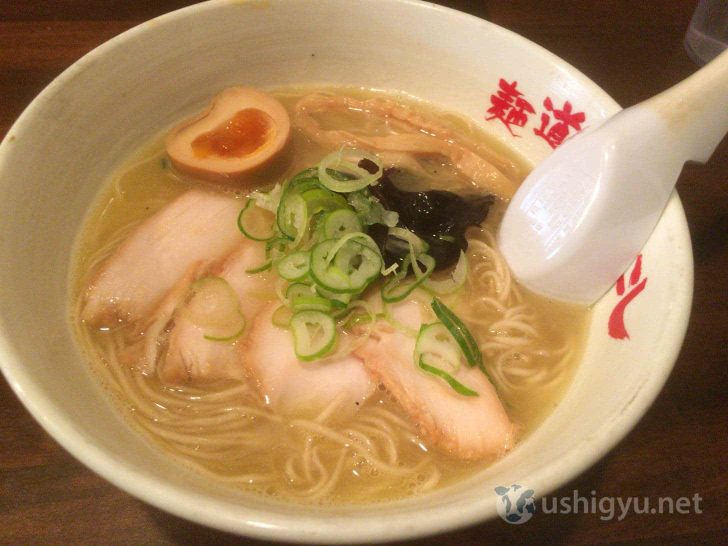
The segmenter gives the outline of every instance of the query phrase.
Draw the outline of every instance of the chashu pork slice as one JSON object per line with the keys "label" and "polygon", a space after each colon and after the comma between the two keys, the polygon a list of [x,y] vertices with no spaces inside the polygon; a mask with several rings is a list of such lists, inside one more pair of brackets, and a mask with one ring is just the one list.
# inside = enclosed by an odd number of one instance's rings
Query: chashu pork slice
{"label": "chashu pork slice", "polygon": [[239,309],[245,320],[245,329],[240,335],[230,340],[212,340],[206,337],[206,328],[195,323],[185,311],[184,303],[177,308],[172,318],[172,327],[168,337],[168,347],[159,367],[159,377],[166,384],[197,383],[226,379],[245,380],[246,373],[237,345],[242,342],[255,316],[262,307],[266,305],[270,284],[263,275],[246,272],[257,267],[265,261],[265,252],[263,243],[245,239],[220,265],[212,268],[208,274],[224,279],[233,290],[238,299]]}
{"label": "chashu pork slice", "polygon": [[241,208],[241,201],[229,195],[192,188],[184,193],[140,224],[100,267],[87,287],[81,318],[94,326],[109,326],[120,320],[133,322],[142,319],[146,320],[167,294],[192,266],[214,262],[229,254],[241,241],[242,235],[237,228],[237,218]]}
{"label": "chashu pork slice", "polygon": [[[369,339],[355,352],[363,361],[365,366],[375,380],[381,382],[417,427],[423,438],[429,443],[461,459],[475,460],[500,457],[513,445],[515,428],[508,416],[494,388],[485,375],[479,369],[462,366],[452,375],[461,383],[478,393],[478,397],[466,397],[455,392],[445,381],[420,369],[414,361],[415,338],[408,334],[385,323],[379,323],[373,331]],[[393,307],[394,318],[414,331],[418,331],[423,321],[420,304],[412,301],[406,301]]]}
{"label": "chashu pork slice", "polygon": [[273,325],[272,316],[278,304],[267,305],[256,317],[251,329],[241,346],[243,361],[250,374],[256,382],[266,402],[272,410],[285,415],[310,418],[318,416],[335,403],[334,419],[343,419],[352,416],[361,404],[373,393],[376,387],[359,358],[351,355],[342,358],[308,362],[301,361],[296,357],[291,332]]}

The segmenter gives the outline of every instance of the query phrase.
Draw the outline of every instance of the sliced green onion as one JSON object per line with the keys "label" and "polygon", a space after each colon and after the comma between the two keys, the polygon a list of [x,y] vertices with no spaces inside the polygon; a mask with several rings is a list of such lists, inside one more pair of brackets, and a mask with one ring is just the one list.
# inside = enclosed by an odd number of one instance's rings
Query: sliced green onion
{"label": "sliced green onion", "polygon": [[317,167],[310,167],[296,174],[283,189],[283,194],[281,200],[287,194],[293,192],[301,193],[310,189],[320,187],[320,184],[317,177]]}
{"label": "sliced green onion", "polygon": [[351,330],[357,326],[366,325],[373,326],[378,320],[386,317],[383,313],[362,312],[358,313],[350,312],[350,313],[343,326],[347,330]]}
{"label": "sliced green onion", "polygon": [[306,191],[300,194],[306,203],[309,216],[311,217],[321,212],[328,212],[348,208],[348,204],[345,198],[338,194],[323,188],[317,187]]}
{"label": "sliced green onion", "polygon": [[268,260],[262,264],[245,270],[246,273],[251,274],[256,274],[271,269],[272,265],[272,261]]}
{"label": "sliced green onion", "polygon": [[[311,275],[315,282],[324,289],[330,292],[337,293],[345,293],[352,294],[358,291],[352,287],[349,276],[337,266],[334,265],[330,266],[326,264],[326,245],[322,243],[313,248],[312,252]],[[328,245],[329,247],[334,245]]]}
{"label": "sliced green onion", "polygon": [[301,220],[304,216],[304,211],[307,212],[306,204],[301,195],[311,190],[322,189],[317,177],[315,168],[310,168],[299,173],[288,182],[283,189],[276,212],[276,219],[279,231],[285,236],[291,239],[295,239],[300,232],[300,226],[306,223]]}
{"label": "sliced green onion", "polygon": [[358,242],[363,244],[379,254],[379,249],[375,241],[368,235],[362,232],[355,232],[344,235],[339,239],[335,241],[335,245],[332,247],[329,258],[327,258],[327,264],[332,262],[340,249],[354,239],[358,239]]}
{"label": "sliced green onion", "polygon": [[278,227],[281,233],[291,239],[299,239],[302,237],[308,221],[308,212],[306,203],[300,194],[296,193],[289,193],[282,199],[278,209],[276,217]]}
{"label": "sliced green onion", "polygon": [[418,363],[419,367],[424,371],[442,379],[456,392],[461,395],[471,397],[475,397],[479,396],[478,392],[470,389],[455,379],[452,375],[441,369],[426,363],[423,356],[421,356]]}
{"label": "sliced green onion", "polygon": [[442,280],[434,280],[431,278],[426,279],[423,286],[426,290],[438,295],[446,295],[454,293],[463,286],[467,278],[468,266],[468,262],[465,253],[461,251],[458,261],[451,273],[450,277]]}
{"label": "sliced green onion", "polygon": [[381,293],[382,299],[387,303],[393,303],[401,301],[408,296],[430,276],[435,268],[436,263],[433,257],[425,254],[416,257],[415,262],[422,263],[425,267],[424,271],[415,268],[416,274],[415,279],[407,281],[405,280],[411,260],[410,256],[405,257],[400,270],[382,286]]}
{"label": "sliced green onion", "polygon": [[365,324],[373,324],[376,320],[376,314],[373,318],[369,313],[363,312],[357,313],[351,312],[348,317],[344,323],[344,328],[347,330],[351,330],[357,326]]}
{"label": "sliced green onion", "polygon": [[416,255],[424,254],[429,249],[429,245],[422,239],[413,232],[405,228],[399,227],[391,227],[388,231],[388,235],[404,241],[408,243]]}
{"label": "sliced green onion", "polygon": [[462,352],[450,333],[443,323],[435,323],[422,325],[416,339],[414,355],[414,361],[423,370],[443,379],[458,393],[467,396],[478,396],[477,392],[471,390],[455,379],[451,373],[457,373],[462,357]]}
{"label": "sliced green onion", "polygon": [[[382,318],[386,315],[382,313],[378,314],[367,300],[355,300],[347,307],[348,316],[344,324],[344,328],[349,330],[361,324],[374,324],[378,318]],[[358,308],[359,309],[363,310],[363,313],[357,313]]]}
{"label": "sliced green onion", "polygon": [[222,334],[222,336],[215,334],[204,334],[203,338],[209,341],[222,342],[228,343],[234,341],[240,337],[241,337],[245,330],[246,325],[245,322],[245,318],[241,312],[240,317],[241,326],[239,330],[229,335]]}
{"label": "sliced green onion", "polygon": [[[336,298],[332,298],[328,300],[331,304],[333,309],[335,309],[334,317],[340,316],[341,312],[347,309],[347,304]],[[350,296],[352,295],[346,294],[338,294],[338,296]]]}
{"label": "sliced green onion", "polygon": [[[351,148],[344,148],[328,155],[322,159],[318,166],[318,177],[321,184],[330,190],[340,193],[348,193],[360,190],[378,181],[383,172],[383,164],[378,157],[365,151]],[[362,159],[367,159],[376,165],[377,171],[372,174],[357,164]]]}
{"label": "sliced green onion", "polygon": [[[420,283],[434,271],[436,265],[434,258],[426,254],[429,247],[427,243],[410,230],[399,227],[391,227],[388,232],[387,245],[396,247],[395,250],[400,251],[406,246],[409,262],[415,276]],[[424,271],[418,266],[421,262],[425,267]],[[399,283],[394,282],[389,287],[393,287]],[[404,276],[400,276],[400,281],[403,277]]]}
{"label": "sliced green onion", "polygon": [[415,348],[415,359],[419,360],[420,355],[427,355],[429,362],[434,365],[447,368],[454,373],[459,369],[462,358],[462,353],[458,345],[444,324],[440,322],[435,322],[430,324],[425,324],[421,326],[417,336]]}
{"label": "sliced green onion", "polygon": [[278,299],[278,301],[288,307],[290,307],[290,303],[285,294],[289,285],[284,279],[278,277],[274,282],[274,291]]}
{"label": "sliced green onion", "polygon": [[214,341],[231,341],[238,338],[244,332],[246,321],[241,311],[237,294],[227,281],[221,277],[213,276],[208,276],[194,282],[190,287],[186,302],[180,312],[194,324],[203,330],[203,338]]}
{"label": "sliced green onion", "polygon": [[287,254],[288,248],[291,243],[290,239],[282,237],[278,237],[266,242],[265,248],[266,256],[270,261],[276,261]]}
{"label": "sliced green onion", "polygon": [[[434,258],[427,254],[421,254],[410,260],[411,261],[415,275],[419,282],[425,281],[434,271],[436,266],[436,262]],[[424,271],[420,269],[419,264],[421,263],[425,268]]]}
{"label": "sliced green onion", "polygon": [[273,238],[276,234],[275,227],[276,219],[266,219],[265,216],[271,215],[268,211],[257,206],[255,199],[249,199],[239,214],[237,223],[239,229],[246,237],[255,241],[267,241]]}
{"label": "sliced green onion", "polygon": [[334,261],[335,265],[344,271],[349,277],[352,287],[358,289],[362,289],[378,277],[382,266],[382,260],[378,250],[354,240],[350,240],[346,245],[342,246],[336,254]]}
{"label": "sliced green onion", "polygon": [[315,287],[317,293],[331,302],[333,306],[339,309],[346,308],[351,301],[353,296],[352,294],[344,293],[338,293],[332,292],[328,290],[317,284]]}
{"label": "sliced green onion", "polygon": [[329,239],[314,246],[311,252],[311,274],[315,281],[326,290],[336,293],[359,293],[378,276],[382,265],[382,260],[378,250],[374,250],[368,244],[362,244],[347,235],[338,240]]}
{"label": "sliced green onion", "polygon": [[293,301],[293,299],[299,296],[311,296],[316,295],[315,288],[310,285],[300,282],[296,282],[289,285],[286,290],[285,294],[285,298],[289,303]]}
{"label": "sliced green onion", "polygon": [[307,276],[310,270],[311,253],[307,251],[300,251],[289,254],[278,261],[276,267],[279,276],[286,280],[293,282],[299,281]]}
{"label": "sliced green onion", "polygon": [[326,215],[324,222],[324,234],[327,239],[337,239],[345,235],[352,233],[362,232],[362,226],[356,213],[349,209],[338,209]]}
{"label": "sliced green onion", "polygon": [[404,282],[400,281],[396,278],[392,278],[383,285],[381,291],[381,296],[384,302],[389,303],[395,303],[401,301],[407,297],[421,284],[422,280],[416,279],[412,281]]}
{"label": "sliced green onion", "polygon": [[280,305],[273,313],[271,319],[272,323],[276,326],[283,328],[288,328],[290,323],[293,312],[289,308],[284,305]]}
{"label": "sliced green onion", "polygon": [[209,326],[219,326],[229,316],[238,312],[239,303],[236,292],[224,278],[217,276],[208,276],[197,280],[191,284],[186,303],[183,308],[184,315],[195,324],[202,327]]}
{"label": "sliced green onion", "polygon": [[336,324],[333,318],[324,312],[311,310],[298,311],[292,316],[289,326],[293,334],[295,352],[298,359],[306,361],[314,360],[326,355],[334,348],[336,340]]}
{"label": "sliced green onion", "polygon": [[483,369],[483,357],[477,343],[471,333],[460,319],[446,306],[437,298],[433,298],[431,306],[439,320],[443,323],[460,347],[466,358],[467,362],[470,366],[477,366]]}
{"label": "sliced green onion", "polygon": [[294,311],[309,310],[313,310],[325,312],[331,312],[334,307],[331,300],[329,300],[320,296],[310,295],[306,296],[302,295],[294,296],[291,301]]}

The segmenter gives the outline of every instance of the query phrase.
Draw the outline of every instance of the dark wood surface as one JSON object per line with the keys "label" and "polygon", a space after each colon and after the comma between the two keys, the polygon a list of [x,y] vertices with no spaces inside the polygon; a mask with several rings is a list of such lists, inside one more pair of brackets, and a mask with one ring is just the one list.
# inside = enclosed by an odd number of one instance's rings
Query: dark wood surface
{"label": "dark wood surface", "polygon": [[[624,441],[595,466],[553,495],[571,497],[576,489],[581,496],[650,498],[702,496],[701,514],[629,514],[622,520],[603,521],[598,514],[541,515],[522,526],[509,526],[500,520],[417,542],[452,545],[498,542],[579,543],[642,541],[665,543],[728,543],[728,337],[725,330],[728,323],[728,140],[723,141],[708,166],[687,165],[678,186],[691,229],[695,260],[695,293],[692,319],[675,370],[653,407]],[[184,521],[148,506],[105,482],[65,453],[29,416],[4,381],[0,380],[0,544],[231,544],[254,543]],[[453,0],[443,3],[471,13],[512,30],[549,49],[583,71],[624,106],[634,104],[686,77],[697,68],[685,54],[682,42],[695,2],[680,0],[509,0],[477,1]],[[117,34],[149,18],[191,3],[179,0],[0,0],[0,135],[4,135],[23,109],[54,77],[88,51]]]}

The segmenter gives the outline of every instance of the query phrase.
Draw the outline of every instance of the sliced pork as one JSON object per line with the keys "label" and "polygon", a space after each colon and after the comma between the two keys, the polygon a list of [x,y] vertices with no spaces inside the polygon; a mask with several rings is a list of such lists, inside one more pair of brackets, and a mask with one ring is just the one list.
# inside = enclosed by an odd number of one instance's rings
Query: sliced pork
{"label": "sliced pork", "polygon": [[195,263],[207,264],[219,260],[230,253],[240,242],[243,237],[237,227],[237,218],[242,206],[240,200],[228,195],[195,189],[186,192],[140,224],[101,266],[89,283],[81,318],[94,326],[109,326],[118,321],[134,321],[149,317],[165,296]]}
{"label": "sliced pork", "polygon": [[287,415],[314,417],[320,414],[332,404],[337,406],[334,416],[338,418],[352,415],[363,401],[372,394],[376,386],[365,369],[360,359],[354,356],[310,362],[300,361],[295,354],[291,333],[272,324],[272,315],[278,304],[270,304],[258,314],[247,337],[241,346],[244,363],[257,383],[267,403],[274,411]]}
{"label": "sliced pork", "polygon": [[[163,382],[170,384],[177,384],[189,382],[196,383],[224,379],[243,380],[246,374],[237,345],[241,342],[246,332],[242,332],[240,336],[230,340],[212,340],[206,337],[206,329],[192,320],[182,304],[173,315],[173,325],[168,337],[168,349],[160,364],[159,375]],[[246,271],[258,267],[265,259],[264,244],[246,239],[238,247],[219,267],[213,267],[209,273],[224,279],[234,291],[238,300],[240,312],[244,316],[247,332],[256,314],[266,303],[266,296],[270,283],[260,274],[251,274]]]}
{"label": "sliced pork", "polygon": [[[415,338],[399,328],[394,328],[385,323],[380,323],[363,346],[355,351],[375,380],[381,382],[416,425],[426,441],[462,459],[480,459],[497,457],[505,453],[514,443],[514,428],[493,386],[479,369],[462,366],[452,375],[461,383],[478,393],[477,397],[461,396],[442,380],[421,370],[414,361]],[[420,305],[414,302],[405,302],[394,307],[394,318],[409,329],[417,332],[422,322],[422,311]]]}

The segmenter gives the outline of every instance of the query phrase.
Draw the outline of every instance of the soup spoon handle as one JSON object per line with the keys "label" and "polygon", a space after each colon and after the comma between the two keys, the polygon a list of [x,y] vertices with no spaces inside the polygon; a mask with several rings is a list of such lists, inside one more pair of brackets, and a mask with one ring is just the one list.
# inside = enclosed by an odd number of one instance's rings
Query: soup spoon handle
{"label": "soup spoon handle", "polygon": [[673,87],[645,101],[618,113],[597,128],[589,129],[569,139],[531,173],[517,191],[506,212],[498,234],[499,246],[514,274],[527,288],[550,297],[591,305],[603,295],[636,257],[648,239],[669,200],[684,163],[689,160],[706,162],[728,130],[728,50],[706,66]]}
{"label": "soup spoon handle", "polygon": [[692,160],[704,163],[708,161],[715,149],[728,131],[728,56],[726,52],[694,74],[671,88],[642,103],[638,106],[650,109],[665,120],[669,134],[684,160]]}

